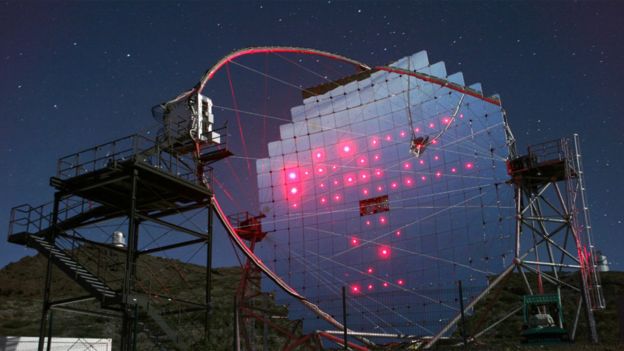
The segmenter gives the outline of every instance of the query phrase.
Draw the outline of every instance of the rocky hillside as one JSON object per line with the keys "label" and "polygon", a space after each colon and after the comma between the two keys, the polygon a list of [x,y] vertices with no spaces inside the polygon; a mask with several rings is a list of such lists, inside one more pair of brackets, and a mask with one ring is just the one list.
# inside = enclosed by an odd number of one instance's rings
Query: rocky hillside
{"label": "rocky hillside", "polygon": [[[0,270],[0,336],[37,336],[41,316],[41,303],[47,259],[39,254],[8,265]],[[136,285],[145,290],[158,291],[161,295],[161,300],[167,301],[166,296],[176,296],[185,300],[204,300],[205,268],[168,259],[149,256],[141,259],[138,269],[143,278]],[[232,346],[233,298],[240,279],[241,269],[237,267],[216,269],[213,273],[213,317],[211,322],[210,339],[206,349],[215,350],[230,350]],[[53,335],[70,337],[113,338],[114,346],[119,339],[120,322],[118,318],[108,318],[95,300],[71,305],[100,313],[100,317],[55,310],[53,321]],[[52,288],[53,299],[58,300],[66,297],[87,295],[84,290],[59,270],[54,268]],[[286,318],[287,310],[284,306],[276,306],[271,294],[262,294],[253,300],[254,305],[269,315],[281,317],[278,322],[291,329]],[[193,343],[204,345],[207,341],[203,339],[203,311],[183,316],[192,316],[180,322],[186,335],[200,336]],[[138,349],[144,350],[156,349],[145,333],[141,333],[138,342]],[[284,344],[285,338],[269,329],[269,345],[276,347]],[[258,344],[262,345],[263,325],[257,322],[251,336]],[[113,270],[101,274],[111,286],[115,285],[114,275],[119,276],[120,272]],[[94,250],[83,248],[82,256],[94,256]],[[92,272],[97,268],[89,267]]]}

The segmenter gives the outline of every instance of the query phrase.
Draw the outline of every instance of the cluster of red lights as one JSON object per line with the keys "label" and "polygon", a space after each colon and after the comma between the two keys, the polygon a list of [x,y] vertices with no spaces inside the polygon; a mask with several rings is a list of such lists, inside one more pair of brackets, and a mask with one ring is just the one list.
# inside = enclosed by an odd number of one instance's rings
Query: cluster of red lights
{"label": "cluster of red lights", "polygon": [[[302,175],[307,179],[313,172],[320,176],[329,176],[330,171],[336,172],[340,166],[335,164],[329,165],[325,164],[326,152],[322,147],[312,151],[312,155],[315,165],[312,171],[306,169],[290,168],[285,170],[286,186],[286,194],[293,208],[297,208],[303,194],[301,181]],[[368,169],[369,162],[366,156],[355,157],[356,147],[353,141],[345,141],[337,145],[337,153],[345,158],[348,164],[355,161],[355,165],[366,168],[359,171],[343,174],[342,179],[333,179],[332,184],[337,187],[342,182],[346,186],[352,186],[367,183],[372,177],[382,179],[385,175],[384,170],[380,168]],[[406,187],[410,187],[416,184],[415,180],[409,176],[403,175],[402,180],[394,180],[388,185],[391,190],[398,190],[401,184]],[[371,137],[370,142],[372,147],[380,146],[382,140],[392,141],[391,134],[384,137]],[[402,169],[409,170],[413,169],[412,161],[404,161],[401,165]],[[335,202],[341,201],[343,196],[339,193],[335,193],[329,197]],[[383,185],[377,185],[373,188],[378,194],[387,191]],[[436,180],[442,178],[443,174],[442,170],[434,170],[433,174]],[[368,196],[372,193],[369,188],[364,187],[360,190],[363,196]],[[475,165],[471,162],[466,162],[463,168],[471,171]],[[322,196],[319,201],[323,206],[328,203],[328,197]],[[458,174],[458,167],[450,167],[449,174]],[[379,154],[374,154],[372,159],[376,162],[382,158]],[[427,175],[420,175],[420,180],[425,183],[428,179]],[[417,160],[419,165],[424,166],[426,162],[423,158]],[[317,185],[322,189],[326,188],[326,182],[321,182]],[[450,119],[446,116],[441,123],[450,123]],[[433,160],[440,161],[440,155],[433,155]],[[403,137],[408,134],[402,130],[399,134]],[[429,125],[434,125],[432,121]]]}
{"label": "cluster of red lights", "polygon": [[[350,288],[351,293],[355,295],[361,294],[363,291],[363,287],[362,289],[361,285],[356,283],[351,285]],[[373,291],[375,288],[375,284],[371,283],[367,283],[365,288],[369,291]],[[396,280],[395,285],[396,285],[401,287],[405,285],[405,280],[403,279],[400,279]],[[381,284],[382,288],[386,288],[390,287],[390,282],[384,280]]]}
{"label": "cluster of red lights", "polygon": [[[356,142],[346,141],[339,144],[335,152],[339,156],[345,159],[344,163],[349,165],[351,171],[343,174],[337,178],[332,178],[331,174],[339,169],[338,164],[326,164],[327,154],[326,149],[320,148],[312,151],[313,167],[306,169],[297,167],[284,169],[287,197],[293,208],[297,208],[304,194],[302,187],[305,179],[315,174],[320,177],[330,177],[324,181],[318,183],[319,188],[326,190],[328,183],[333,189],[341,184],[345,186],[362,185],[377,178],[382,180],[387,173],[381,168],[370,168],[369,163],[377,163],[382,159],[381,153],[374,153],[370,162],[367,156],[357,155]],[[391,286],[401,287],[405,285],[405,279],[397,279],[394,283],[384,280],[377,284],[373,283],[355,283],[350,286],[351,294],[360,294],[366,291],[373,291],[376,287],[387,288]],[[403,175],[400,179],[389,180],[388,188],[394,190],[401,186],[410,187],[416,184],[416,180],[409,176]],[[339,191],[321,196],[318,201],[322,206],[332,202],[339,202],[343,200],[343,195]],[[361,193],[364,197],[375,196],[372,192],[382,193],[387,191],[384,185],[371,185],[361,187]],[[392,251],[390,246],[378,244],[376,251],[378,260],[389,260],[392,256]],[[425,166],[426,161],[421,158],[417,160],[405,161],[398,165],[405,171],[409,171],[415,168],[414,163],[421,166]],[[392,142],[392,135],[375,136],[370,139],[370,148],[380,147],[383,141]],[[349,243],[352,248],[362,246],[363,241],[355,235],[349,237]],[[376,219],[378,225],[383,226],[388,224],[389,218],[380,214]],[[441,178],[444,174],[442,170],[434,170],[431,177],[437,179]],[[374,267],[367,267],[365,271],[369,276],[374,276],[377,271]],[[462,168],[466,170],[472,170],[476,166],[471,162],[466,162]],[[443,125],[447,125],[452,122],[448,116],[439,121]],[[449,174],[455,174],[460,170],[455,166],[448,169]],[[428,179],[427,175],[418,175],[419,180],[425,183]],[[442,160],[438,154],[432,154],[432,161],[438,161]],[[372,226],[372,220],[367,218],[363,220],[366,226]],[[400,131],[399,136],[404,139],[409,134],[404,131]],[[392,233],[398,237],[402,234],[399,229]],[[436,128],[435,123],[431,122],[427,127]],[[353,169],[353,165],[363,168],[359,170]],[[415,128],[416,132],[420,132],[420,128]]]}

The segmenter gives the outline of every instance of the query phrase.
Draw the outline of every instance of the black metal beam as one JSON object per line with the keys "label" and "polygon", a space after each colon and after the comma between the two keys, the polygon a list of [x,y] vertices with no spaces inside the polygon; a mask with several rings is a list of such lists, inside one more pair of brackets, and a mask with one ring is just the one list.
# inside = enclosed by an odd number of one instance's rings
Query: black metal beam
{"label": "black metal beam", "polygon": [[82,296],[78,297],[68,298],[56,301],[50,302],[49,305],[51,307],[57,307],[63,305],[81,302],[95,299],[95,297],[91,295],[85,295],[87,296]]}
{"label": "black metal beam", "polygon": [[97,317],[110,318],[114,318],[116,319],[121,317],[121,315],[114,314],[110,313],[106,313],[101,311],[93,311],[76,308],[72,307],[62,306],[53,306],[52,309],[62,311],[81,314]]}
{"label": "black metal beam", "polygon": [[208,239],[208,235],[199,232],[185,227],[159,219],[155,217],[139,213],[137,213],[136,216],[144,220],[151,221],[157,224],[170,228],[179,232],[186,233],[195,236],[204,240]]}
{"label": "black metal beam", "polygon": [[156,252],[163,251],[195,244],[202,243],[206,242],[206,239],[193,239],[195,240],[191,240],[177,243],[158,247],[149,249],[142,250],[137,252],[137,254],[150,254]]}
{"label": "black metal beam", "polygon": [[113,250],[125,253],[126,249],[122,248],[109,244],[99,242],[87,239],[82,237],[69,235],[69,234],[60,232],[58,235],[59,236],[69,239],[81,242],[86,243],[104,248]]}
{"label": "black metal beam", "polygon": [[[44,341],[46,334],[46,322],[47,318],[52,318],[49,315],[49,304],[52,280],[52,260],[51,255],[48,255],[45,283],[44,287],[43,298],[42,315],[40,323],[38,347],[38,351],[43,351],[44,345]],[[61,199],[61,194],[57,191],[54,195],[51,232],[47,233],[47,240],[53,243],[57,228],[59,204]],[[51,345],[51,335],[48,336],[48,345]],[[49,328],[48,329],[48,335],[49,333]]]}
{"label": "black metal beam", "polygon": [[160,211],[159,213],[151,214],[152,218],[157,218],[166,217],[171,215],[178,214],[204,207],[210,207],[211,203],[210,199],[206,199],[208,200],[195,203],[187,206],[181,207],[176,207],[168,210]]}

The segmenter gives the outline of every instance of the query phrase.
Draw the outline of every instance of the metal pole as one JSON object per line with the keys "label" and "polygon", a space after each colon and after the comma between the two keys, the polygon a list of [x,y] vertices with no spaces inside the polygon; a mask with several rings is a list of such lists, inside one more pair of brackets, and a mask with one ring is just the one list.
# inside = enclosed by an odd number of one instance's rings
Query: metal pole
{"label": "metal pole", "polygon": [[134,305],[134,310],[133,325],[132,344],[132,351],[136,350],[137,343],[138,325],[138,305]]}
{"label": "metal pole", "polygon": [[463,296],[462,281],[458,280],[459,299],[461,315],[461,330],[462,328],[461,335],[463,340],[464,346],[464,348],[468,348],[467,347],[466,326],[465,321],[464,305],[463,300]]}
{"label": "metal pole", "polygon": [[266,314],[265,319],[263,322],[263,351],[269,351],[268,340],[268,319],[270,318],[268,314],[267,316]]}
{"label": "metal pole", "polygon": [[208,208],[208,222],[206,246],[206,283],[205,302],[206,306],[205,321],[205,336],[206,340],[210,341],[210,334],[211,322],[210,317],[212,308],[211,307],[211,293],[212,281],[211,277],[212,269],[212,241],[214,221],[212,204]]}
{"label": "metal pole", "polygon": [[[493,282],[468,304],[465,308],[468,309],[473,307],[479,301],[488,294],[491,289],[492,289],[500,283],[516,266],[518,259],[515,259],[513,263],[506,268]],[[458,314],[443,328],[425,345],[424,349],[429,349],[446,333],[461,319],[461,314]],[[524,255],[519,258],[521,260],[529,254],[525,253]]]}
{"label": "metal pole", "polygon": [[239,329],[239,325],[238,308],[237,303],[238,305],[236,293],[233,299],[233,319],[234,317],[233,326],[233,351],[240,351]]}
{"label": "metal pole", "polygon": [[50,257],[48,257],[44,290],[44,294],[42,306],[42,313],[39,332],[38,351],[44,351],[44,344],[46,333],[46,321],[48,317],[49,305],[49,297],[51,284],[52,266],[52,262]]}
{"label": "metal pole", "polygon": [[52,337],[52,333],[53,319],[54,311],[51,309],[50,308],[48,319],[47,341],[47,351],[51,351]]}
{"label": "metal pole", "polygon": [[348,350],[348,339],[347,322],[347,318],[346,297],[346,289],[343,285],[342,290],[342,300],[343,320],[343,332],[344,350]]}
{"label": "metal pole", "polygon": [[[52,261],[49,253],[47,264],[42,307],[42,315],[40,323],[38,346],[38,351],[43,351],[46,333],[46,321],[48,317],[50,293],[52,280]],[[58,219],[58,212],[61,195],[58,192],[54,194],[54,198],[52,218],[52,226],[53,230],[46,240],[53,242],[56,234],[56,227]],[[50,340],[48,340],[48,344],[50,344]]]}
{"label": "metal pole", "polygon": [[122,303],[123,309],[122,334],[122,340],[121,351],[128,351],[132,349],[133,329],[134,311],[128,308],[131,292],[133,288],[133,281],[136,270],[136,250],[138,246],[138,222],[136,216],[137,188],[138,170],[134,168],[132,175],[132,184],[130,198],[130,208],[128,214],[128,243],[126,251],[126,265],[124,274]]}

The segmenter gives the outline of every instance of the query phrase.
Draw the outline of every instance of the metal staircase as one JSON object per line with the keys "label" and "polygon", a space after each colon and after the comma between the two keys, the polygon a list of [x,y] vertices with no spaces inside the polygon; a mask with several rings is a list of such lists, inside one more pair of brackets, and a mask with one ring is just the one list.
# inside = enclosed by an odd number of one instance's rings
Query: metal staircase
{"label": "metal staircase", "polygon": [[[59,246],[47,240],[42,236],[23,232],[9,235],[8,241],[12,243],[27,246],[50,258],[53,263],[70,278],[96,298],[104,306],[112,306],[121,304],[121,295],[67,253]],[[148,317],[137,323],[140,328],[153,343],[157,347],[161,350],[187,350],[188,348],[180,339],[179,335],[171,328],[161,314],[158,308],[151,304],[148,296],[143,294],[134,294],[130,300],[140,308],[141,315]]]}
{"label": "metal staircase", "polygon": [[46,240],[44,237],[27,233],[18,233],[10,236],[9,241],[13,243],[24,245],[34,249],[51,259],[54,264],[69,277],[94,296],[104,305],[111,304],[118,302],[117,293],[96,276],[85,267],[76,261],[55,244]]}
{"label": "metal staircase", "polygon": [[[185,350],[202,337],[207,338],[209,329],[211,259],[207,260],[206,275],[206,293],[190,301],[181,299],[175,294],[169,294],[166,304],[159,304],[159,292],[139,287],[144,272],[137,270],[139,258],[155,253],[192,245],[203,245],[212,239],[212,223],[208,214],[209,232],[179,223],[177,216],[190,211],[208,211],[212,199],[210,163],[231,155],[224,142],[226,133],[220,134],[210,130],[212,138],[198,147],[184,132],[186,139],[169,138],[154,140],[137,134],[104,143],[61,158],[57,161],[57,172],[50,180],[50,185],[55,188],[54,201],[35,207],[26,204],[12,208],[8,237],[9,242],[33,248],[49,258],[46,273],[42,315],[39,332],[40,339],[39,350],[43,350],[44,336],[51,337],[52,316],[49,312],[55,306],[90,300],[100,301],[100,308],[114,311],[113,317],[121,319],[120,347],[122,351],[136,350],[136,333],[145,333],[156,348],[163,350]],[[51,301],[51,267],[55,265],[91,296],[65,297],[61,300]],[[100,226],[104,223],[120,228],[127,224],[127,242],[121,246],[114,246],[109,239],[103,239]],[[141,234],[148,222],[171,234],[161,242],[147,239]],[[189,330],[188,325],[199,312],[203,321],[203,333]],[[160,308],[174,303],[182,304],[175,315]],[[71,308],[73,312],[97,314],[89,310]],[[110,262],[114,252],[118,253],[120,259]],[[211,244],[207,244],[207,258],[211,255]],[[107,261],[108,265],[102,267],[101,256]],[[146,278],[158,280],[154,275]]]}

